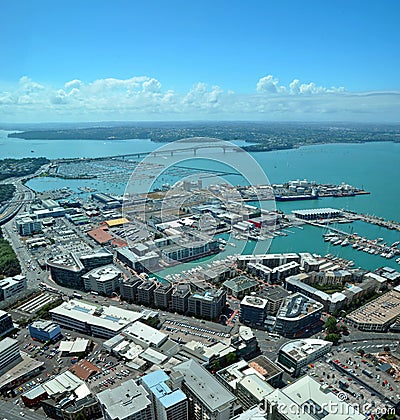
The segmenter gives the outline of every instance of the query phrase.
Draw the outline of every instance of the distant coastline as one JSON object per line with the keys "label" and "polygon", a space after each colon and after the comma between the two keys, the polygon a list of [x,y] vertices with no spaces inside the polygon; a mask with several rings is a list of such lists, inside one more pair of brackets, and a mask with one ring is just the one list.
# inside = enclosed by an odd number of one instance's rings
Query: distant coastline
{"label": "distant coastline", "polygon": [[241,141],[249,144],[241,147],[248,152],[261,152],[290,149],[309,145],[339,143],[400,142],[400,125],[392,125],[329,123],[269,123],[255,122],[183,123],[165,123],[154,123],[113,126],[106,127],[102,126],[78,128],[42,129],[7,133],[9,138],[17,138],[29,140],[101,140],[105,141],[120,140],[148,139],[154,142],[165,143],[192,138],[197,142],[201,141],[201,137],[217,138],[228,141]]}

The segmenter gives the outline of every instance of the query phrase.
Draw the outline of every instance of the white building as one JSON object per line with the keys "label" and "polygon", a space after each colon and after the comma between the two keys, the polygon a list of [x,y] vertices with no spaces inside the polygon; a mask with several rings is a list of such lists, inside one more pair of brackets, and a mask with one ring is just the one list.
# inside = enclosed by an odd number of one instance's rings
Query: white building
{"label": "white building", "polygon": [[128,380],[115,388],[106,390],[97,394],[97,398],[99,402],[101,410],[105,420],[153,420],[154,418],[151,403],[148,392],[141,385],[137,385],[133,380]]}
{"label": "white building", "polygon": [[127,338],[133,341],[141,346],[145,348],[150,347],[159,347],[168,339],[168,335],[139,321],[134,322],[134,323],[123,330],[123,335]]}
{"label": "white building", "polygon": [[141,383],[149,393],[154,407],[155,420],[188,420],[188,401],[186,395],[179,389],[172,390],[168,385],[169,377],[163,370],[157,370],[146,375],[141,378]]}
{"label": "white building", "polygon": [[26,277],[22,275],[15,275],[17,276],[5,278],[0,281],[0,300],[6,300],[14,296],[18,293],[26,289],[27,284],[26,283]]}
{"label": "white building", "polygon": [[115,306],[105,306],[99,307],[85,302],[74,300],[70,300],[49,311],[53,321],[64,327],[90,335],[105,338],[110,338],[118,334],[126,327],[142,317],[141,313],[123,309]]}
{"label": "white building", "polygon": [[29,236],[33,234],[33,233],[37,233],[42,231],[42,223],[36,216],[25,214],[26,215],[17,216],[15,220],[16,225],[18,232],[21,236]]}
{"label": "white building", "polygon": [[0,376],[23,360],[22,359],[19,349],[18,345],[18,341],[8,337],[7,337],[0,341]]}
{"label": "white building", "polygon": [[276,390],[265,397],[265,413],[269,415],[264,417],[270,420],[315,420],[316,418],[320,420],[366,420],[366,417],[358,412],[356,408],[342,400],[329,389],[327,385],[322,385],[307,375],[284,388]]}
{"label": "white building", "polygon": [[189,360],[172,367],[171,380],[174,385],[178,385],[188,398],[189,404],[189,419],[228,420],[233,416],[234,404],[236,397],[230,392],[220,383],[204,368],[199,364],[193,360]]}
{"label": "white building", "polygon": [[103,295],[110,296],[114,291],[119,290],[120,285],[122,281],[122,273],[116,266],[112,265],[109,265],[97,268],[96,268],[87,273],[82,276],[84,283],[85,290],[94,291]]}
{"label": "white building", "polygon": [[328,341],[317,339],[303,339],[289,342],[285,344],[279,349],[278,356],[278,363],[286,370],[295,376],[299,374],[302,368],[316,360],[330,351],[332,347],[332,343]]}

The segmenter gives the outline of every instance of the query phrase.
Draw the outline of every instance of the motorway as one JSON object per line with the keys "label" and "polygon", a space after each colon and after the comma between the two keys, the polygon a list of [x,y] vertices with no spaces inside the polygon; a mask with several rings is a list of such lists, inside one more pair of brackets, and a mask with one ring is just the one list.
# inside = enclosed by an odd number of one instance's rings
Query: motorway
{"label": "motorway", "polygon": [[50,165],[44,165],[40,168],[33,174],[22,177],[14,178],[8,178],[2,181],[3,184],[12,183],[16,188],[16,192],[13,197],[9,202],[9,203],[2,207],[0,207],[1,212],[0,217],[0,226],[8,221],[13,219],[20,211],[25,209],[26,203],[33,201],[35,197],[35,193],[30,189],[23,184],[22,180],[27,180],[36,177],[45,172],[48,171]]}

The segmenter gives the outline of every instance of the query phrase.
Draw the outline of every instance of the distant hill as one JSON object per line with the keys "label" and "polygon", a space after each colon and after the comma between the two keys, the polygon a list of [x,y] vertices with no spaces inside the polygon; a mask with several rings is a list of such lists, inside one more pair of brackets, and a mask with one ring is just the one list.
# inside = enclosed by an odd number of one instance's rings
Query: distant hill
{"label": "distant hill", "polygon": [[386,141],[400,142],[400,125],[357,124],[335,123],[279,123],[245,122],[144,122],[142,123],[121,123],[117,125],[84,127],[80,128],[66,127],[55,129],[42,129],[11,133],[7,136],[11,138],[57,140],[61,139],[86,140],[103,140],[150,139],[155,142],[169,142],[192,137],[210,137],[230,141],[236,140],[253,143],[245,148],[252,151],[290,148],[307,144],[330,143],[346,143]]}

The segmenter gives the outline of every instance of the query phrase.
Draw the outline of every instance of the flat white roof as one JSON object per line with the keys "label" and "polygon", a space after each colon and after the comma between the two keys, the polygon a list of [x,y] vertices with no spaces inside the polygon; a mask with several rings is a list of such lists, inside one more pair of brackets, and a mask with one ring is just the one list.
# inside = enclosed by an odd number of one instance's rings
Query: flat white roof
{"label": "flat white roof", "polygon": [[148,344],[149,345],[153,345],[157,347],[163,343],[168,336],[164,333],[143,323],[138,320],[131,325],[124,329],[123,333],[129,338],[136,338]]}
{"label": "flat white roof", "polygon": [[142,317],[141,313],[123,309],[115,306],[96,306],[82,301],[74,300],[70,300],[51,310],[50,313],[69,318],[95,326],[101,327],[115,332],[119,331],[128,325]]}

